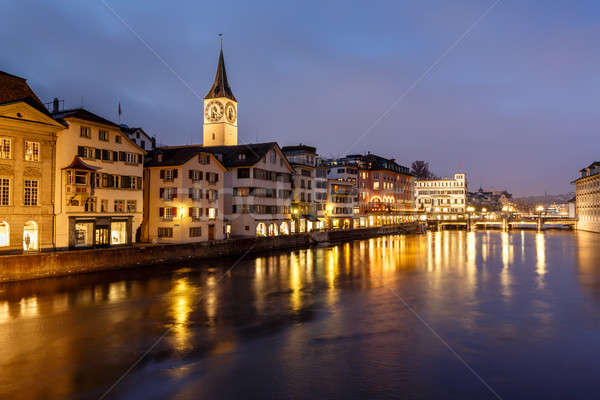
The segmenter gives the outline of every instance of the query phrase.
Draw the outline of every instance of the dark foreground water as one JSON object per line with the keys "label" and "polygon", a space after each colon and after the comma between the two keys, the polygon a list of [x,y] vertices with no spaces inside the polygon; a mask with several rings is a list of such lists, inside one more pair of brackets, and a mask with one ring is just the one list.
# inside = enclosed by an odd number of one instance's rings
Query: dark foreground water
{"label": "dark foreground water", "polygon": [[[117,381],[119,383],[105,398],[163,399],[278,398],[496,398],[492,390],[503,398],[599,398],[600,352],[600,235],[581,233],[555,233],[446,232],[415,236],[393,236],[244,260],[227,273],[231,260],[210,264],[193,264],[147,270],[89,275],[0,286],[0,398],[98,398]],[[156,344],[129,375],[117,380],[151,345]]]}

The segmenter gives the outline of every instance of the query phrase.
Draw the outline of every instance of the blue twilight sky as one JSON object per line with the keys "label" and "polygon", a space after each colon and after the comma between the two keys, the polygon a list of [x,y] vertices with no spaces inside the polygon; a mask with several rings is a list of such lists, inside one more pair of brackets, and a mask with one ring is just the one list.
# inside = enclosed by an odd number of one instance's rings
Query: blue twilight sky
{"label": "blue twilight sky", "polygon": [[65,100],[66,107],[83,106],[115,121],[118,101],[123,107],[122,123],[140,126],[166,144],[202,143],[202,100],[214,77],[218,53],[217,33],[225,33],[224,49],[230,83],[239,103],[240,142],[277,140],[281,145],[303,143],[317,146],[320,154],[331,156],[368,151],[394,158],[406,165],[417,159],[427,160],[438,175],[449,175],[460,167],[468,173],[471,188],[486,187],[505,188],[518,195],[560,193],[574,190],[569,183],[579,169],[600,157],[599,148],[600,60],[600,1],[568,0],[539,1],[503,0],[366,135],[362,135],[484,12],[494,0],[354,1],[254,1],[6,0],[0,14],[1,70],[25,77],[44,102],[56,96]]}

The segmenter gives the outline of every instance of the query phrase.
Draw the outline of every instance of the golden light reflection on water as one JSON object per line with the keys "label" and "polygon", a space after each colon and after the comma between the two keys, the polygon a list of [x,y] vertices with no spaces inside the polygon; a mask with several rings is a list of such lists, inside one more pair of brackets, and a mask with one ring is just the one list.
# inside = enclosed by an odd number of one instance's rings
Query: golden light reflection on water
{"label": "golden light reflection on water", "polygon": [[536,233],[536,253],[537,259],[536,268],[536,272],[538,276],[538,283],[539,287],[544,287],[544,277],[547,273],[546,266],[546,254],[545,235],[542,233]]}
{"label": "golden light reflection on water", "polygon": [[511,296],[511,272],[510,267],[513,262],[513,249],[510,240],[510,236],[508,232],[501,232],[501,249],[502,269],[500,275],[500,280],[503,294],[506,298]]}
{"label": "golden light reflection on water", "polygon": [[34,317],[38,315],[38,306],[37,297],[33,296],[35,297],[23,298],[19,301],[20,309],[20,316],[25,317]]}
{"label": "golden light reflection on water", "polygon": [[189,315],[192,310],[191,304],[191,292],[187,278],[183,277],[176,280],[172,290],[172,300],[170,308],[170,313],[174,322],[172,329],[174,340],[174,348],[178,351],[183,351],[190,347],[189,341],[190,335],[188,324]]}
{"label": "golden light reflection on water", "polygon": [[9,308],[9,304],[7,301],[3,301],[5,302],[0,303],[0,323],[8,321],[10,318]]}
{"label": "golden light reflection on water", "polygon": [[302,306],[301,291],[302,287],[300,265],[298,257],[295,253],[291,253],[289,258],[290,260],[289,282],[289,286],[291,291],[290,296],[290,302],[292,310],[296,311],[300,310]]}

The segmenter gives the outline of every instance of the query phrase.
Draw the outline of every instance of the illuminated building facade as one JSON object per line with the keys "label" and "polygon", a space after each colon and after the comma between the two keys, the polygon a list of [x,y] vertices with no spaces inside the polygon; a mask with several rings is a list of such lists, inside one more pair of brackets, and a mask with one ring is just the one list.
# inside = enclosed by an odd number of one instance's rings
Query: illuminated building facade
{"label": "illuminated building facade", "polygon": [[596,232],[600,232],[600,162],[595,162],[579,171],[580,177],[573,182],[576,186],[575,207],[575,216],[577,219],[577,229],[587,231]]}
{"label": "illuminated building facade", "polygon": [[154,243],[184,243],[223,239],[227,233],[224,223],[224,186],[226,169],[216,157],[201,146],[175,146],[156,149],[145,163],[144,176],[144,221],[142,227],[142,241]]}
{"label": "illuminated building facade", "polygon": [[53,116],[67,123],[68,128],[57,133],[56,155],[55,212],[55,235],[56,247],[60,249],[73,248],[120,246],[134,243],[143,215],[143,164],[145,151],[138,146],[122,133],[118,125],[84,109],[78,109],[58,111],[56,104]]}
{"label": "illuminated building facade", "polygon": [[464,218],[467,200],[467,181],[466,174],[462,173],[456,173],[453,178],[448,178],[417,180],[415,184],[416,206],[418,211],[427,214],[429,218],[434,218],[446,220],[450,220]]}
{"label": "illuminated building facade", "polygon": [[[292,180],[292,217],[298,232],[309,232],[316,229],[320,229],[324,228],[324,221],[318,219],[320,208],[325,209],[327,188],[326,184],[327,180],[327,175],[326,168],[323,179],[323,168],[317,166],[318,160],[315,147],[300,144],[296,146],[286,146],[282,148],[282,151],[295,171]],[[324,180],[325,185],[321,184]]]}
{"label": "illuminated building facade", "polygon": [[54,119],[28,85],[25,79],[5,73],[0,71],[0,253],[15,253],[25,251],[39,251],[54,248],[54,198],[55,182],[54,168],[56,161],[55,155],[56,133],[66,128],[65,123]]}

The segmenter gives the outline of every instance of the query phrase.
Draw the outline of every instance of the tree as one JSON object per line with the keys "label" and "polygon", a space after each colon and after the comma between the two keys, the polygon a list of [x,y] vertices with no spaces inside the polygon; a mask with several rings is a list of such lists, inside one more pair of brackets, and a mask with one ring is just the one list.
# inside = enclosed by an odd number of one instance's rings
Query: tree
{"label": "tree", "polygon": [[411,172],[415,177],[423,179],[433,178],[434,174],[431,173],[429,169],[429,163],[425,162],[426,161],[417,160],[412,163],[411,168]]}

